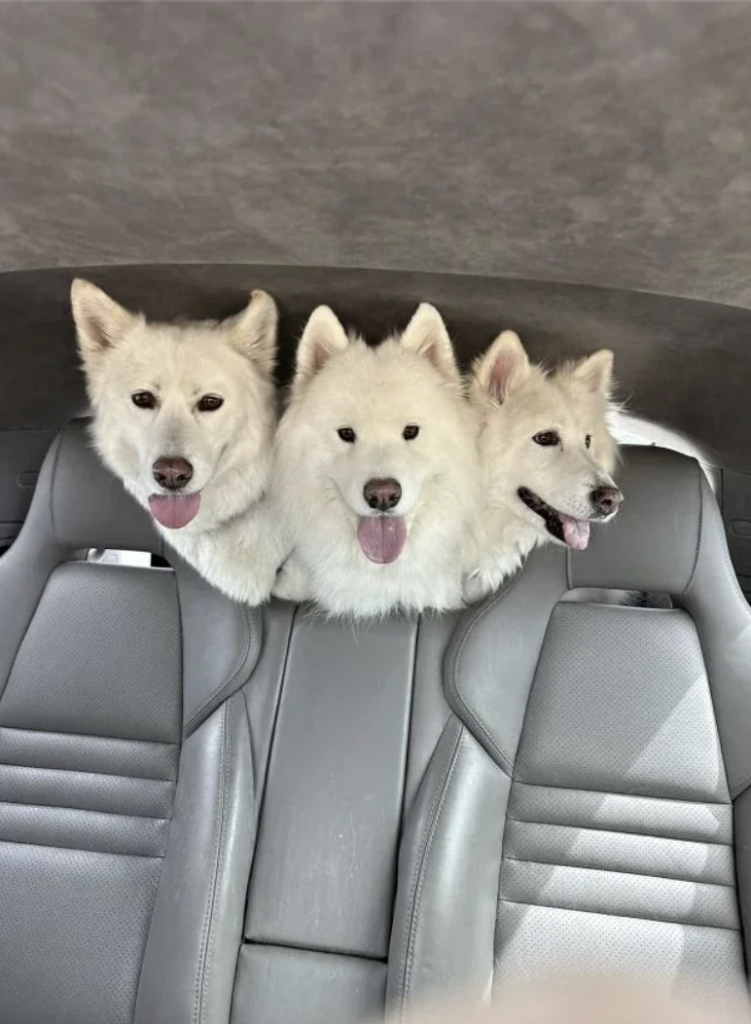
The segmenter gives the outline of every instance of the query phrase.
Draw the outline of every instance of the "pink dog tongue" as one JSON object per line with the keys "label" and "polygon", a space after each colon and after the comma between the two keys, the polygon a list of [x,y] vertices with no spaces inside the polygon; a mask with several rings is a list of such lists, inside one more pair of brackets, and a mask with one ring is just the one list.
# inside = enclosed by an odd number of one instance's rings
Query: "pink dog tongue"
{"label": "pink dog tongue", "polygon": [[179,529],[184,527],[193,520],[199,511],[200,503],[200,492],[188,495],[152,495],[148,500],[150,510],[154,518],[164,527],[170,529]]}
{"label": "pink dog tongue", "polygon": [[589,522],[575,519],[575,518],[560,514],[565,542],[573,549],[581,551],[586,549],[588,545],[590,534],[590,526]]}
{"label": "pink dog tongue", "polygon": [[367,558],[373,562],[381,564],[390,563],[396,560],[402,552],[406,539],[407,531],[403,517],[387,516],[360,517],[357,532],[358,540],[363,551]]}

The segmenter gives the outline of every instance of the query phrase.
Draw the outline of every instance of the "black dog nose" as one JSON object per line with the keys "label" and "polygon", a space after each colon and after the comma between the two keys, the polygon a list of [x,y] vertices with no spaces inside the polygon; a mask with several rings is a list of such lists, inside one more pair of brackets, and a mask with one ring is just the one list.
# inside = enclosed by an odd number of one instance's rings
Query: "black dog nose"
{"label": "black dog nose", "polygon": [[597,488],[591,492],[590,499],[594,508],[603,515],[609,515],[615,512],[618,508],[623,499],[623,495],[618,488],[611,486],[603,486]]}
{"label": "black dog nose", "polygon": [[363,492],[365,500],[371,509],[385,512],[395,507],[400,500],[402,492],[399,482],[391,477],[387,479],[371,479],[365,484]]}
{"label": "black dog nose", "polygon": [[161,487],[175,491],[183,488],[191,481],[193,474],[193,468],[190,462],[181,457],[161,457],[153,463],[152,471],[154,479]]}

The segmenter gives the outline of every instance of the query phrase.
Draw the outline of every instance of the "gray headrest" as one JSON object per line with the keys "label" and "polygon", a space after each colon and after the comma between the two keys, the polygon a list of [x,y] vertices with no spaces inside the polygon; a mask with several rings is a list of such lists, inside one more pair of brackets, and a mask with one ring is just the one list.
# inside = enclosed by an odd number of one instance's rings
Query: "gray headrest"
{"label": "gray headrest", "polygon": [[[714,505],[714,497],[702,470],[694,459],[657,447],[626,446],[622,449],[623,461],[616,475],[617,482],[624,495],[624,502],[618,514],[610,524],[593,528],[587,551],[570,554],[569,575],[572,588],[587,587],[622,589],[681,595],[687,590],[696,567],[706,505]],[[722,529],[721,520],[713,519],[715,530]]]}
{"label": "gray headrest", "polygon": [[88,433],[89,420],[75,420],[66,426],[51,447],[42,470],[24,531],[24,540],[37,531],[50,532],[52,542],[63,549],[101,548],[161,553],[164,546],[147,513],[128,495],[120,481],[105,468],[92,448]]}

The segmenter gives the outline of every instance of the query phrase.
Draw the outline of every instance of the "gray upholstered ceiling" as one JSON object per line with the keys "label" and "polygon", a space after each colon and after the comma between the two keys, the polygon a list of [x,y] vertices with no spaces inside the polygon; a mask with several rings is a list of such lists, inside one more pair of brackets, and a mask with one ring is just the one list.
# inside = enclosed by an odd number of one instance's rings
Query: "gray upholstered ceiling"
{"label": "gray upholstered ceiling", "polygon": [[164,3],[110,2],[0,3],[0,429],[56,425],[82,402],[67,301],[70,269],[82,265],[118,298],[155,316],[214,315],[239,309],[250,287],[267,286],[281,300],[285,365],[303,317],[322,300],[372,335],[404,322],[418,300],[431,299],[446,313],[465,361],[506,325],[519,329],[536,357],[614,348],[621,393],[636,411],[683,430],[707,446],[720,464],[751,471],[751,345],[751,4],[711,2],[374,2]]}
{"label": "gray upholstered ceiling", "polygon": [[477,3],[457,2],[88,3],[5,3],[0,5],[0,269],[88,263],[221,262],[384,268],[523,277],[648,290],[751,305],[751,4],[710,2]]}

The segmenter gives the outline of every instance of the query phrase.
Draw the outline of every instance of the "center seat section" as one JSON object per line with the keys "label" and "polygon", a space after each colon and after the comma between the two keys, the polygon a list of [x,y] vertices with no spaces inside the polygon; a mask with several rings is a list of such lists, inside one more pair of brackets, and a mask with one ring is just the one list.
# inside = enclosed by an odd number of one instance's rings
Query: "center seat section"
{"label": "center seat section", "polygon": [[409,806],[449,713],[441,688],[441,662],[457,618],[450,616],[414,620],[398,618],[360,624],[330,620],[278,602],[267,607],[265,636],[287,635],[286,656],[280,666],[279,650],[267,644],[254,676],[283,673],[280,700],[250,882],[243,943],[239,956],[232,1015],[233,1024],[347,1024],[383,1016],[386,1004],[393,911],[397,885],[396,868],[405,806]]}

